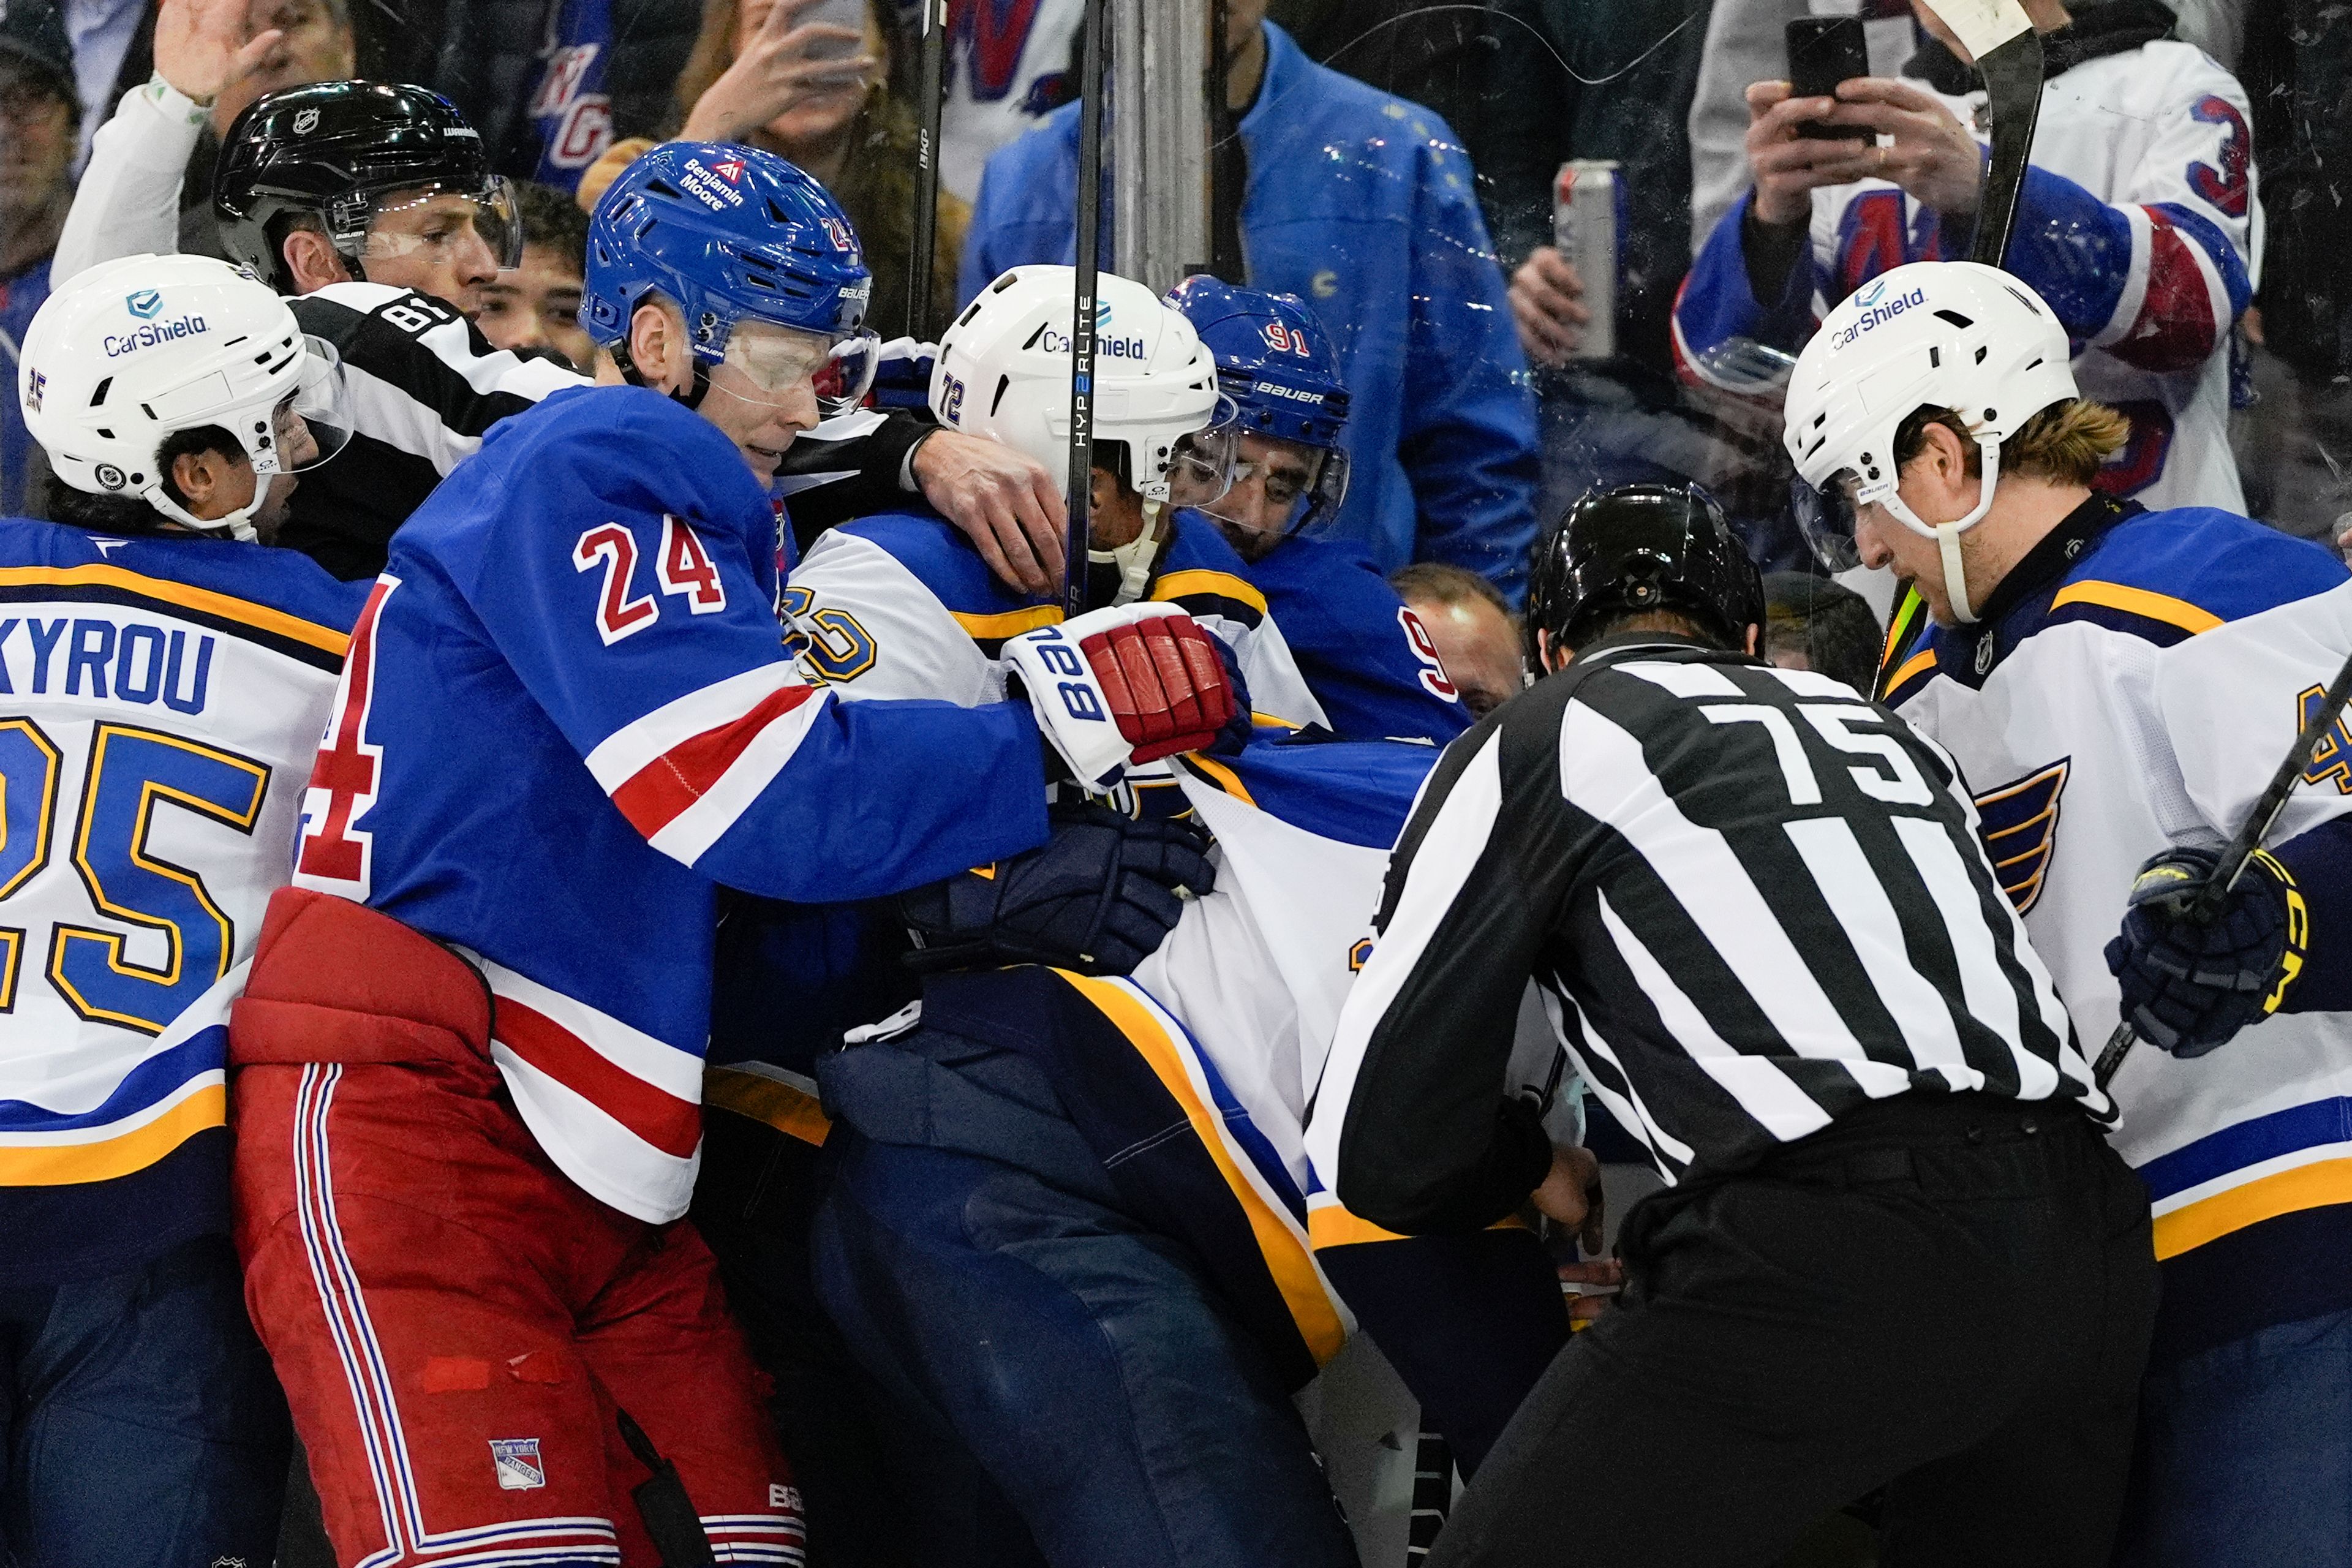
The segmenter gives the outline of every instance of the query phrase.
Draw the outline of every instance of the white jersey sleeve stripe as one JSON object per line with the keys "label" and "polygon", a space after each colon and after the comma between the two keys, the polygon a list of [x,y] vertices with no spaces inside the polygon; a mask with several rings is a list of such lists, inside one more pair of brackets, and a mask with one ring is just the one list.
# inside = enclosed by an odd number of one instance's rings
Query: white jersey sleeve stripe
{"label": "white jersey sleeve stripe", "polygon": [[780,659],[775,663],[737,674],[674,700],[616,731],[589,752],[585,760],[593,776],[608,795],[615,793],[654,762],[688,741],[728,726],[751,713],[779,690],[804,684],[792,663]]}

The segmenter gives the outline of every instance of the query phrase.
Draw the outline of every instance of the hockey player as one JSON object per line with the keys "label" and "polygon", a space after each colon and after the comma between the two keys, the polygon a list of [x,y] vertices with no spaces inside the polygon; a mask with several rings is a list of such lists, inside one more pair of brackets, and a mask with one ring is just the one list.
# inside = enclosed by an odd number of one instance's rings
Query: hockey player
{"label": "hockey player", "polygon": [[805,901],[882,895],[1027,848],[1045,835],[1044,731],[1075,777],[1111,782],[1127,761],[1204,743],[1231,713],[1231,693],[1199,627],[1135,608],[1013,639],[1031,703],[846,705],[800,679],[778,637],[776,521],[762,489],[785,447],[817,417],[813,376],[858,361],[869,276],[836,204],[789,163],[747,148],[673,142],[635,163],[605,193],[592,225],[587,318],[604,354],[598,387],[564,393],[503,426],[398,536],[367,604],[306,798],[292,887],[277,897],[235,1025],[239,1244],[257,1325],[280,1371],[342,1560],[415,1563],[530,1550],[555,1561],[793,1561],[801,1542],[797,1502],[700,1241],[679,1219],[696,1171],[717,885]]}
{"label": "hockey player", "polygon": [[[492,170],[479,134],[447,100],[417,87],[342,80],[286,89],[256,100],[228,130],[215,177],[213,205],[231,254],[290,297],[305,331],[332,344],[350,371],[352,449],[297,500],[286,541],[347,579],[373,576],[393,532],[496,423],[584,380],[559,362],[493,350],[472,325],[485,284],[520,258],[523,237],[510,187]],[[163,0],[156,17],[156,78],[127,96],[97,138],[52,268],[57,280],[110,256],[173,249],[180,184],[213,99],[237,70],[247,0]],[[918,491],[970,532],[986,558],[1011,580],[1042,588],[1059,577],[1060,500],[1047,471],[985,442],[967,441],[905,417],[833,429],[814,458],[833,483],[803,500],[803,524],[889,503]]]}
{"label": "hockey player", "polygon": [[283,1401],[245,1312],[231,1229],[225,1080],[227,1011],[273,889],[282,886],[301,792],[361,596],[296,553],[262,547],[298,469],[333,451],[338,432],[309,425],[294,405],[323,370],[284,304],[266,287],[210,258],[142,256],[83,273],[49,298],[26,334],[15,395],[63,490],[58,510],[76,525],[0,521],[0,676],[9,716],[0,720],[0,1006],[8,1012],[0,1072],[0,1342],[10,1460],[0,1491],[0,1542],[18,1563],[152,1565],[269,1560],[276,1545],[289,1443]]}
{"label": "hockey player", "polygon": [[[2093,488],[2101,461],[2126,438],[2117,414],[2078,395],[2064,321],[2015,279],[1966,263],[1926,263],[1890,271],[1878,309],[1858,298],[1833,310],[1795,366],[1786,438],[1831,558],[1891,567],[1923,595],[1935,623],[1895,654],[1887,702],[1949,751],[1966,773],[2000,876],[2085,1039],[2103,1039],[2125,1015],[2146,1040],[2112,1085],[2125,1112],[2116,1142],[2149,1187],[2165,1287],[2141,1421],[2142,1465],[2121,1562],[2157,1564],[2352,1562],[2344,1532],[2307,1500],[2352,1488],[2341,1358],[2352,1301],[2352,1192],[2340,1173],[2342,1096],[2352,1058],[2347,776],[2352,743],[2336,731],[2212,926],[2186,929],[2164,895],[2200,884],[2352,644],[2352,585],[2326,552],[2224,511],[2197,507],[2148,512]],[[1916,301],[1898,317],[1882,314],[1888,298]]]}
{"label": "hockey player", "polygon": [[[2056,0],[2027,0],[2026,11],[2049,39],[2039,126],[2005,264],[2055,310],[2073,341],[2084,392],[2127,417],[2131,437],[2105,465],[2096,488],[2154,507],[2243,505],[2228,436],[2231,327],[2246,304],[2260,250],[2261,206],[2254,200],[2248,100],[2234,77],[2193,46],[2168,38],[2170,16],[2153,7],[2084,7],[2078,21]],[[1907,297],[1874,282],[1901,264],[1966,255],[1983,174],[1974,113],[1981,100],[1968,58],[1924,0],[1914,3],[1929,34],[1900,80],[1863,78],[1842,84],[1836,99],[1792,99],[1786,82],[1759,82],[1748,89],[1754,188],[1722,218],[1695,260],[1674,310],[1675,354],[1687,379],[1738,394],[1778,396],[1788,362],[1830,308],[1862,289],[1885,320],[1908,308]],[[1849,130],[1856,140],[1825,140],[1799,134],[1809,121]]]}
{"label": "hockey player", "polygon": [[1712,502],[1686,489],[1643,485],[1586,497],[1535,564],[1528,608],[1546,676],[1444,753],[1391,858],[1370,954],[1340,1016],[1306,1138],[1318,1172],[1365,1219],[1419,1236],[1474,1231],[1530,1201],[1559,1223],[1586,1222],[1591,1165],[1559,1150],[1504,1068],[1512,1018],[1531,974],[1588,1085],[1645,1144],[1671,1184],[1633,1209],[1618,1233],[1626,1286],[1617,1306],[1553,1360],[1452,1515],[1431,1563],[1708,1567],[1769,1561],[1823,1514],[1884,1484],[1890,1563],[2105,1565],[2131,1449],[2130,1405],[2156,1295],[2146,1198],[2098,1130],[2113,1114],[1977,838],[1975,814],[1948,756],[1828,677],[1770,668],[1752,657],[1766,610],[1758,574]]}
{"label": "hockey player", "polygon": [[[1221,494],[1233,461],[1233,409],[1221,396],[1214,360],[1186,320],[1140,284],[1105,273],[1098,279],[1097,467],[1093,469],[1087,603],[1096,606],[1155,602],[1184,608],[1231,647],[1260,722],[1288,728],[1331,726],[1240,559],[1207,517],[1171,502],[1181,472],[1198,474],[1196,493]],[[996,655],[1006,637],[1061,620],[1062,606],[1017,593],[991,573],[964,538],[931,513],[872,515],[825,533],[792,574],[785,601],[810,642],[806,658],[820,677],[870,695],[994,701],[1005,679]],[[946,332],[933,364],[929,405],[940,425],[1045,461],[1066,454],[1072,268],[1018,268],[994,281]]]}
{"label": "hockey player", "polygon": [[1175,506],[1197,506],[1241,556],[1334,731],[1347,739],[1419,738],[1442,745],[1468,727],[1469,716],[1425,626],[1388,584],[1363,547],[1329,532],[1348,490],[1349,459],[1340,444],[1351,401],[1328,338],[1302,300],[1226,284],[1201,274],[1187,279],[1168,296],[1215,357],[1219,387],[1235,406],[1238,438],[1232,480],[1222,495],[1209,493],[1207,466],[1181,462],[1173,472],[1171,497]]}

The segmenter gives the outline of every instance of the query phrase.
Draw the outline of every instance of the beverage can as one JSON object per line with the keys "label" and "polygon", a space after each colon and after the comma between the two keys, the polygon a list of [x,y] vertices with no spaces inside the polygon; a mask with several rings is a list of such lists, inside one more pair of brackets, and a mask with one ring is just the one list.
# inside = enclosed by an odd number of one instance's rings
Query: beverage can
{"label": "beverage can", "polygon": [[1622,274],[1621,237],[1623,226],[1624,188],[1619,163],[1612,160],[1572,160],[1561,164],[1555,184],[1555,246],[1576,270],[1584,289],[1581,301],[1591,315],[1570,357],[1581,360],[1603,360],[1614,356],[1619,286]]}

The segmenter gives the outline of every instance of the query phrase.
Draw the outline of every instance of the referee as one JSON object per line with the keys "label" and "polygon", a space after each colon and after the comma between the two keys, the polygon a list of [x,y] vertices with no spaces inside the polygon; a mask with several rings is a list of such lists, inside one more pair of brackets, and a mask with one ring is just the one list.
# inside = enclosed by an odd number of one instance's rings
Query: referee
{"label": "referee", "polygon": [[1703,492],[1634,485],[1584,497],[1538,546],[1527,616],[1541,680],[1449,748],[1393,853],[1373,952],[1343,1011],[1307,1136],[1318,1173],[1352,1213],[1402,1234],[1476,1231],[1528,1202],[1571,1226],[1586,1209],[1576,1166],[1549,1144],[1531,1107],[1500,1094],[1520,993],[1535,978],[1586,1081],[1648,1149],[1671,1184],[1628,1215],[1619,1244],[1626,1284],[1616,1308],[1559,1352],[1507,1429],[1429,1558],[1430,1568],[1475,1563],[1677,1568],[1766,1563],[1835,1508],[1885,1485],[1885,1564],[2104,1564],[2118,1512],[2157,1288],[2147,1198],[2097,1126],[2114,1116],[1980,848],[1974,809],[1944,752],[1827,677],[1766,667],[1750,656],[1765,610],[1757,574]]}

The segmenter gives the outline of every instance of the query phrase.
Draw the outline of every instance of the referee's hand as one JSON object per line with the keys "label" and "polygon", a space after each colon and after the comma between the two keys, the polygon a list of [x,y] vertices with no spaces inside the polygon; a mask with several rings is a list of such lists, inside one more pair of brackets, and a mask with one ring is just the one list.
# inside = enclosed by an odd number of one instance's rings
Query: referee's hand
{"label": "referee's hand", "polygon": [[1590,1151],[1580,1147],[1555,1145],[1550,1170],[1530,1197],[1537,1209],[1562,1228],[1577,1230],[1580,1246],[1589,1257],[1601,1252],[1604,1220],[1599,1163]]}

